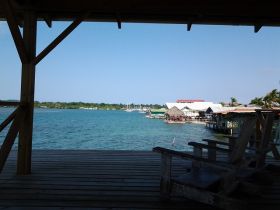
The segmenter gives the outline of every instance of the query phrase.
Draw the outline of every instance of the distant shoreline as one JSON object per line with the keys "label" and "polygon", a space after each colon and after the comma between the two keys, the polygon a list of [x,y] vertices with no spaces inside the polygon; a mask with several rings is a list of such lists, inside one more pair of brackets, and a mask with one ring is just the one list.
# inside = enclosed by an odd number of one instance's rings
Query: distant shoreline
{"label": "distant shoreline", "polygon": [[155,108],[159,108],[163,107],[163,105],[155,104],[121,104],[123,103],[118,104],[100,103],[94,103],[74,102],[37,102],[37,100],[34,104],[34,107],[39,108],[48,108],[53,109],[51,108],[62,109],[74,109],[93,110],[123,110],[127,109],[128,106],[133,107],[144,107]]}
{"label": "distant shoreline", "polygon": [[[154,104],[136,104],[130,103],[132,104],[128,104],[118,103],[120,104],[112,103],[113,104],[107,103],[96,103],[76,102],[43,102],[35,101],[34,104],[34,108],[39,108],[58,109],[76,109],[95,110],[123,110],[127,109],[128,105],[130,107],[147,107],[151,109],[159,109],[165,107],[164,105]],[[12,101],[10,100],[5,100],[8,101]],[[0,107],[4,107],[5,106],[0,106]]]}

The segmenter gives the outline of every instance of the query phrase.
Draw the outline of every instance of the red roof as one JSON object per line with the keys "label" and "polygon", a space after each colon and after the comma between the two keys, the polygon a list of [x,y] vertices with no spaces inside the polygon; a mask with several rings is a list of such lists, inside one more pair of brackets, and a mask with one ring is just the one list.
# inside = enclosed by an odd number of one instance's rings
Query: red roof
{"label": "red roof", "polygon": [[195,99],[194,100],[188,99],[180,99],[176,100],[176,103],[186,103],[201,102],[205,102],[205,100]]}

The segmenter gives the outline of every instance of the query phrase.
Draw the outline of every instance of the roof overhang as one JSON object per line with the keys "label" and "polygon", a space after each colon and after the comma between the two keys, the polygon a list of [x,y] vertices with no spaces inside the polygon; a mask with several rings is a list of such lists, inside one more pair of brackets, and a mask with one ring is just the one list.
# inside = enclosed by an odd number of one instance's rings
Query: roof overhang
{"label": "roof overhang", "polygon": [[[117,0],[38,0],[11,0],[18,21],[22,21],[24,12],[30,10],[35,11],[39,20],[60,21],[70,21],[75,19],[82,13],[90,13],[84,21],[119,22],[154,23],[165,23],[188,24],[189,28],[193,24],[206,24],[229,25],[249,25],[257,27],[266,26],[280,26],[280,12],[279,1],[271,0],[259,1],[261,0]],[[0,20],[5,20],[5,12],[1,3],[6,0],[0,0]]]}

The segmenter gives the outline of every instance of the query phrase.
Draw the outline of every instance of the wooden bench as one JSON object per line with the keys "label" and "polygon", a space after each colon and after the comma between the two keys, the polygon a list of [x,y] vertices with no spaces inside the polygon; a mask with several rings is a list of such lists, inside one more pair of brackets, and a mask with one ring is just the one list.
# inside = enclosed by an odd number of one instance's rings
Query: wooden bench
{"label": "wooden bench", "polygon": [[[246,195],[259,196],[262,192],[252,176],[263,171],[261,164],[251,168],[250,164],[253,160],[258,163],[263,159],[263,155],[272,150],[267,143],[260,151],[247,147],[256,123],[256,118],[248,118],[244,124],[239,137],[235,139],[235,143],[220,142],[208,139],[202,140],[208,144],[193,142],[188,143],[194,148],[192,153],[181,152],[159,147],[154,148],[153,151],[161,154],[161,179],[160,183],[161,195],[163,199],[169,199],[174,194],[182,195],[187,198],[191,199],[217,207],[229,210],[246,209],[246,200],[234,197],[234,193],[239,192]],[[192,161],[192,166],[187,172],[175,178],[171,178],[172,168],[172,157],[187,159]],[[228,153],[228,160],[223,161],[217,160],[217,152]],[[207,150],[207,157],[203,157],[203,150]],[[246,150],[252,151],[251,156],[247,156]],[[267,122],[272,119],[269,115]],[[265,125],[270,125],[270,123]]]}

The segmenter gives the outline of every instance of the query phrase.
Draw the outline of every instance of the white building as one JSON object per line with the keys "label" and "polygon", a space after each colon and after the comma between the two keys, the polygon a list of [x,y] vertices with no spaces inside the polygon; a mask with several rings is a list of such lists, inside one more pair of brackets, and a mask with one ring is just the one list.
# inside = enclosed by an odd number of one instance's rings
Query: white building
{"label": "white building", "polygon": [[212,102],[193,102],[189,103],[166,103],[167,108],[170,109],[174,106],[183,111],[186,117],[194,118],[199,116],[199,112],[204,112],[210,107],[215,107],[220,108],[223,106],[220,104],[216,104]]}

